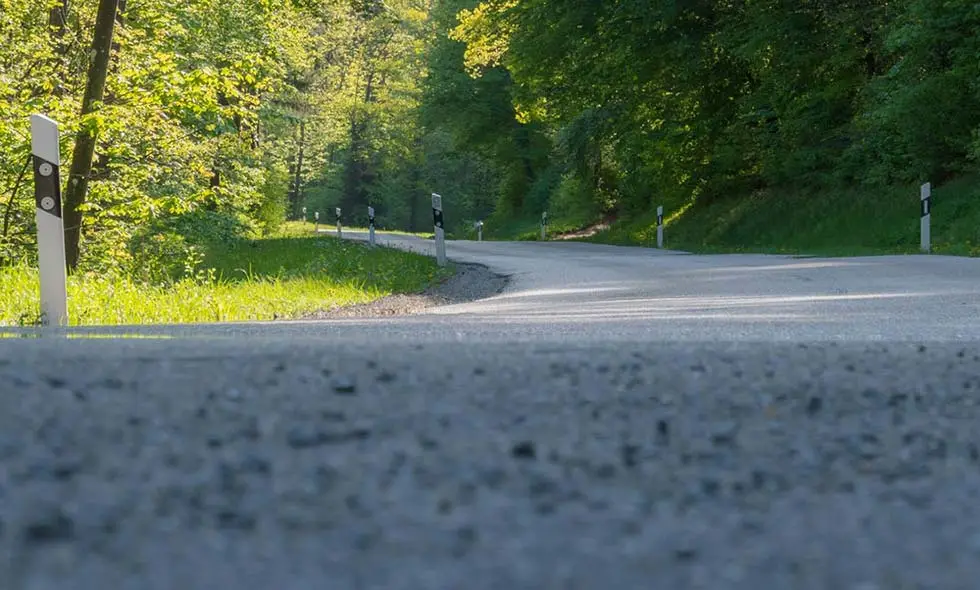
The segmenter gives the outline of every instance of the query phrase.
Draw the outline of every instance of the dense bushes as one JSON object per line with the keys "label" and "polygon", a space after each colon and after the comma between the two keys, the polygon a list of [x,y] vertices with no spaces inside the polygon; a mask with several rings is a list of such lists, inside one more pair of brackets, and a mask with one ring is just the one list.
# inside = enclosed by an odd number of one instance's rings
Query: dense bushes
{"label": "dense bushes", "polygon": [[865,2],[793,2],[782,0],[732,2],[717,0],[627,2],[536,0],[457,1],[453,4],[465,10],[452,36],[466,43],[457,67],[480,76],[507,74],[509,95],[526,122],[545,126],[553,147],[550,159],[563,165],[563,182],[551,185],[550,208],[572,214],[588,210],[596,217],[612,208],[625,222],[646,217],[655,205],[666,202],[675,209],[697,197],[703,207],[720,198],[730,207],[763,191],[835,188],[856,184],[873,193],[891,194],[890,187],[932,180],[935,184],[976,169],[980,146],[980,10],[969,0],[872,0]]}

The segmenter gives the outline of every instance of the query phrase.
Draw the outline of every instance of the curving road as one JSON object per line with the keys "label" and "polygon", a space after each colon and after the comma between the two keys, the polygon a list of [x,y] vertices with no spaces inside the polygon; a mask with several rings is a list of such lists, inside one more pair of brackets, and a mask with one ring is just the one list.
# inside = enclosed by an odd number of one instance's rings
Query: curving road
{"label": "curving road", "polygon": [[[508,292],[485,301],[446,307],[434,312],[446,331],[497,340],[563,340],[568,334],[587,341],[833,341],[865,341],[976,340],[980,335],[980,260],[949,257],[896,256],[843,259],[828,259],[756,255],[696,256],[674,252],[570,242],[450,242],[448,255],[457,261],[484,264],[514,280]],[[428,254],[432,243],[406,236],[383,236],[381,243]],[[347,234],[352,239],[366,239],[362,234]],[[390,333],[389,325],[380,328],[380,333]],[[418,321],[431,324],[432,318]]]}
{"label": "curving road", "polygon": [[[974,589],[980,569],[980,260],[937,257],[830,259],[753,256],[702,256],[574,243],[449,243],[450,258],[484,264],[513,278],[507,291],[490,299],[397,319],[77,330],[78,337],[0,338],[0,588],[277,588],[445,588]],[[427,251],[432,244],[411,237],[383,236],[391,246]]]}

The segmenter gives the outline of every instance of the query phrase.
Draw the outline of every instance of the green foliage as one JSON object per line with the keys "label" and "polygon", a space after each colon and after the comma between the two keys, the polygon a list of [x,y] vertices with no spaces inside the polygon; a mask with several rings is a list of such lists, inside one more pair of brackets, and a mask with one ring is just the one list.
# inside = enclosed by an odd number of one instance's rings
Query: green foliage
{"label": "green foliage", "polygon": [[253,223],[245,216],[217,212],[199,209],[195,211],[162,220],[150,229],[151,232],[172,232],[179,235],[192,245],[214,249],[239,245],[242,240],[252,236],[255,232]]}
{"label": "green foliage", "polygon": [[247,219],[230,214],[203,210],[199,210],[183,215],[161,219],[135,234],[129,241],[127,263],[119,270],[137,282],[152,285],[169,285],[180,280],[197,277],[206,271],[202,268],[207,252],[234,249],[249,236],[255,233]]}
{"label": "green foliage", "polygon": [[268,236],[278,232],[286,219],[288,207],[287,196],[289,188],[289,175],[288,170],[284,165],[280,164],[272,167],[268,170],[265,181],[260,190],[261,199],[256,208],[254,217],[263,235]]}
{"label": "green foliage", "polygon": [[173,233],[161,232],[149,234],[137,234],[130,244],[131,265],[127,274],[136,282],[151,285],[168,285],[185,278],[195,276],[198,267],[203,260],[203,255],[198,247],[189,244],[183,236]]}
{"label": "green foliage", "polygon": [[[15,192],[7,179],[20,165],[28,150],[28,116],[43,112],[63,124],[62,162],[70,162],[70,138],[78,128],[98,127],[99,136],[83,231],[83,268],[117,270],[128,266],[128,244],[144,227],[200,207],[248,217],[271,230],[285,218],[279,203],[289,188],[283,178],[290,151],[291,115],[277,106],[297,93],[295,79],[315,58],[305,47],[313,32],[303,8],[246,0],[196,0],[175,4],[151,0],[128,3],[126,12],[120,15],[104,108],[82,121],[78,115],[96,1],[51,1],[54,13],[39,9],[36,2],[0,0],[0,191],[9,198],[0,199],[0,264],[23,258],[34,250],[33,201],[29,185]],[[49,24],[51,14],[63,15],[62,23]],[[177,247],[175,240],[165,240],[164,252]]]}
{"label": "green foliage", "polygon": [[[168,223],[205,212],[246,225],[225,233],[230,248],[243,236],[275,235],[284,221],[298,219],[304,206],[332,225],[334,207],[343,207],[345,225],[367,225],[367,206],[375,207],[380,227],[418,232],[431,230],[430,192],[444,195],[449,232],[467,236],[478,219],[517,228],[547,209],[555,221],[582,226],[613,217],[627,229],[647,223],[658,204],[728,217],[757,203],[758,195],[838,194],[860,184],[862,194],[881,194],[929,179],[937,184],[975,172],[980,154],[980,13],[970,0],[888,0],[807,2],[706,0],[637,2],[534,0],[359,0],[130,2],[119,23],[104,107],[84,120],[78,116],[96,4],[95,0],[50,0],[61,13],[48,13],[29,0],[0,0],[0,266],[33,258],[34,247],[33,192],[20,174],[29,153],[28,116],[38,111],[64,123],[64,161],[69,160],[70,137],[80,129],[98,128],[99,140],[83,231],[83,270],[113,273],[135,272],[140,281],[180,280],[194,251],[221,239],[203,234],[220,228],[181,229]],[[710,234],[727,243],[735,235],[716,228]]]}
{"label": "green foliage", "polygon": [[[525,188],[504,173],[506,196],[525,190],[536,208],[548,208],[560,219],[581,219],[583,226],[611,213],[622,224],[604,237],[620,234],[630,242],[650,243],[651,219],[658,204],[689,211],[702,242],[753,247],[779,236],[791,245],[804,238],[818,241],[834,195],[896,194],[925,179],[938,183],[976,170],[980,150],[980,85],[975,74],[980,66],[979,15],[974,2],[920,0],[804,3],[773,0],[735,3],[717,0],[632,2],[533,0],[488,0],[465,4],[450,37],[466,44],[453,55],[455,67],[479,79],[468,84],[454,77],[438,96],[444,104],[454,97],[475,107],[478,82],[507,75],[511,101],[521,122],[541,124],[552,143],[551,162],[563,172],[557,184],[548,168],[534,170]],[[815,218],[806,230],[733,223],[762,200],[785,216],[805,212]],[[518,196],[508,196],[497,210],[501,222],[529,213],[513,206]],[[482,140],[462,141],[461,146],[484,154]],[[778,216],[762,215],[762,223],[776,223]],[[874,243],[894,246],[882,233]],[[493,155],[493,161],[502,166],[507,158]],[[814,195],[802,203],[792,195]]]}
{"label": "green foliage", "polygon": [[576,175],[566,175],[561,181],[553,195],[549,212],[554,218],[568,221],[576,225],[583,226],[598,219],[603,211],[602,203],[596,202],[596,194],[586,182]]}

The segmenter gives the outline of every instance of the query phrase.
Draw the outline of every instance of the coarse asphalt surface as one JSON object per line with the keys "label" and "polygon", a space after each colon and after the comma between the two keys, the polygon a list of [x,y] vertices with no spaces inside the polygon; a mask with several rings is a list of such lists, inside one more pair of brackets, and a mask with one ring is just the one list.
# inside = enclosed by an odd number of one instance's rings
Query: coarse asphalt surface
{"label": "coarse asphalt surface", "polygon": [[[703,256],[575,243],[451,242],[448,255],[511,276],[509,287],[498,296],[399,318],[74,330],[75,339],[7,330],[0,340],[0,589],[436,588],[976,589],[980,578],[980,260],[923,256],[829,259],[747,255]],[[381,236],[391,246],[430,251],[432,243],[404,236]]]}

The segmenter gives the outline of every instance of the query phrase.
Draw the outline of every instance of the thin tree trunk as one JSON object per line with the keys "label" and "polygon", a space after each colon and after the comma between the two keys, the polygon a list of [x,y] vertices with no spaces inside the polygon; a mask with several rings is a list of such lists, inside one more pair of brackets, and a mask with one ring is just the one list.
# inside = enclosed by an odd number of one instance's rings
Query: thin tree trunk
{"label": "thin tree trunk", "polygon": [[[65,242],[67,264],[69,272],[74,271],[79,264],[81,227],[83,222],[83,215],[81,209],[86,199],[89,180],[97,138],[97,130],[84,128],[77,134],[64,202]],[[118,10],[119,0],[100,0],[92,46],[92,56],[89,67],[86,89],[83,99],[81,114],[83,120],[90,114],[97,110],[103,100],[110,59],[114,27]]]}
{"label": "thin tree trunk", "polygon": [[294,214],[299,213],[303,197],[302,192],[302,179],[305,151],[305,122],[300,120],[299,131],[299,139],[297,161],[294,172],[295,173],[294,180],[293,194],[294,198],[293,203],[293,208]]}
{"label": "thin tree trunk", "polygon": [[63,54],[64,48],[61,42],[66,34],[67,20],[67,14],[68,8],[66,0],[62,0],[59,4],[52,6],[49,12],[48,24],[51,29],[53,36],[58,43],[58,50],[59,54]]}
{"label": "thin tree trunk", "polygon": [[[48,19],[49,30],[53,42],[54,54],[51,60],[53,70],[57,76],[64,76],[66,56],[68,45],[65,41],[67,30],[67,22],[68,4],[67,0],[63,0],[50,8]],[[59,83],[53,88],[52,93],[56,96],[63,96],[65,92],[64,86]]]}
{"label": "thin tree trunk", "polygon": [[[424,213],[419,210],[422,206],[421,201],[426,188],[422,184],[421,180],[422,168],[421,164],[417,162],[412,168],[410,184],[410,191],[408,228],[410,232],[417,232],[422,225],[424,225],[424,220],[418,218]],[[416,153],[422,153],[423,149],[423,139],[421,135],[416,135],[413,142]]]}
{"label": "thin tree trunk", "polygon": [[413,186],[414,190],[411,191],[410,201],[409,222],[408,230],[413,233],[419,231],[419,220],[418,222],[421,196],[421,191],[417,189],[417,187]]}
{"label": "thin tree trunk", "polygon": [[[95,160],[93,164],[93,168],[89,176],[90,181],[104,181],[109,180],[111,173],[109,166],[111,162],[109,155],[103,152]],[[119,0],[116,21],[118,27],[123,27],[127,24],[125,16],[127,0]],[[117,104],[117,96],[109,89],[107,88],[102,104],[106,106]],[[119,36],[114,34],[111,46],[111,55],[118,55],[121,49],[120,43],[118,41]]]}
{"label": "thin tree trunk", "polygon": [[28,157],[14,184],[4,215],[3,229],[0,235],[7,236],[9,231],[10,221],[14,203],[17,194],[30,166],[32,159]]}

